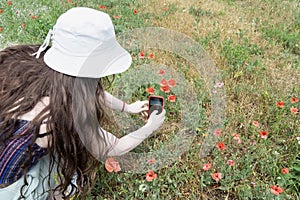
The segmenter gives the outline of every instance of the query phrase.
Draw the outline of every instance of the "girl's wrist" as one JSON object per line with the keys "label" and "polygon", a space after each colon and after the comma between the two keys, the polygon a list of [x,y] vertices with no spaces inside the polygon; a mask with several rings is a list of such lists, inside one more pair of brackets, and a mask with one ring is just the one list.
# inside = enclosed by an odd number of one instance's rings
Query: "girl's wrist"
{"label": "girl's wrist", "polygon": [[124,100],[123,102],[121,112],[124,112],[126,109],[126,104]]}

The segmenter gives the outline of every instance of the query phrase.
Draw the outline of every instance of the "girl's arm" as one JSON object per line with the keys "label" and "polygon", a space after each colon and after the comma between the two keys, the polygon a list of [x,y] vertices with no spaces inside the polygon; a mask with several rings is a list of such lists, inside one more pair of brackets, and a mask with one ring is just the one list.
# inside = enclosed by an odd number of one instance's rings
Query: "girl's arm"
{"label": "girl's arm", "polygon": [[104,101],[106,105],[107,106],[112,109],[117,110],[122,112],[135,113],[140,113],[140,112],[148,110],[147,104],[148,106],[148,101],[138,101],[131,104],[127,104],[123,101],[115,97],[109,93],[105,91],[105,101]]}
{"label": "girl's arm", "polygon": [[150,116],[148,121],[145,126],[144,126],[137,130],[131,133],[120,138],[117,138],[117,137],[101,128],[100,129],[100,134],[103,134],[103,138],[105,138],[109,146],[107,147],[110,149],[107,156],[119,156],[124,154],[130,151],[136,147],[147,138],[157,129],[163,124],[165,117],[165,110],[164,110],[158,115],[156,115],[157,111],[154,111]]}

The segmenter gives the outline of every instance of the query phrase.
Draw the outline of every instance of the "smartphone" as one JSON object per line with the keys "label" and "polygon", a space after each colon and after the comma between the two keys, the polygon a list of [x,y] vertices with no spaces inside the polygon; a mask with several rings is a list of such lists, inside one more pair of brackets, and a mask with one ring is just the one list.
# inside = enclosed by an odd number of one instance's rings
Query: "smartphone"
{"label": "smartphone", "polygon": [[148,114],[148,119],[150,115],[154,110],[158,110],[158,113],[157,114],[161,113],[163,108],[164,108],[164,98],[160,96],[149,96],[149,102],[148,109],[149,107]]}

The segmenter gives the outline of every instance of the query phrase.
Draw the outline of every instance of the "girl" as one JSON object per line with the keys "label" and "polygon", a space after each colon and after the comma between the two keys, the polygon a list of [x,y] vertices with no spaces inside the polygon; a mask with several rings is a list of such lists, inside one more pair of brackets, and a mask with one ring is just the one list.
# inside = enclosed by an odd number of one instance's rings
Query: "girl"
{"label": "girl", "polygon": [[[94,184],[96,172],[101,161],[105,160],[109,156],[118,156],[126,153],[133,149],[162,125],[165,118],[165,110],[159,114],[153,112],[144,126],[120,139],[103,129],[103,126],[112,124],[105,109],[110,108],[124,112],[133,113],[139,113],[148,109],[146,101],[138,101],[131,104],[127,104],[106,92],[104,88],[109,82],[108,76],[126,71],[131,64],[131,55],[117,43],[112,22],[107,14],[93,9],[80,7],[70,9],[59,17],[53,29],[48,34],[43,45],[21,45],[6,48],[0,52],[0,197],[4,199],[35,199],[62,198],[67,199],[74,195],[80,195],[80,199],[85,199],[87,194]],[[52,47],[48,47],[50,41],[52,41]]]}

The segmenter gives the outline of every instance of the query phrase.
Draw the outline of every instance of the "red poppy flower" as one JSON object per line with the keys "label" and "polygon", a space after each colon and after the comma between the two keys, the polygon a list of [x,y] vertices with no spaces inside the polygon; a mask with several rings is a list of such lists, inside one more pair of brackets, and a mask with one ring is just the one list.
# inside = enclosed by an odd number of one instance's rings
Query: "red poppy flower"
{"label": "red poppy flower", "polygon": [[282,108],[284,107],[284,102],[282,101],[278,101],[280,102],[276,102],[276,106]]}
{"label": "red poppy flower", "polygon": [[152,181],[157,178],[157,174],[156,174],[151,170],[149,170],[146,175],[146,180],[148,181]]}
{"label": "red poppy flower", "polygon": [[253,121],[253,125],[256,127],[260,126],[259,125],[259,122],[257,121]]}
{"label": "red poppy flower", "polygon": [[217,148],[221,150],[224,150],[225,148],[225,144],[222,142],[218,142],[217,144]]}
{"label": "red poppy flower", "polygon": [[281,171],[282,174],[288,174],[289,173],[289,169],[287,168],[283,168]]}
{"label": "red poppy flower", "polygon": [[168,79],[168,84],[171,88],[172,87],[176,86],[176,81],[174,79],[170,79],[169,81]]}
{"label": "red poppy flower", "polygon": [[234,138],[234,140],[239,140],[240,138],[240,134],[233,133],[232,135]]}
{"label": "red poppy flower", "polygon": [[221,129],[217,128],[214,132],[214,135],[217,136],[222,136],[222,132]]}
{"label": "red poppy flower", "polygon": [[22,23],[21,27],[22,25],[22,28],[25,28],[26,27],[26,23]]}
{"label": "red poppy flower", "polygon": [[167,11],[168,9],[169,8],[166,7],[162,8],[162,10]]}
{"label": "red poppy flower", "polygon": [[10,1],[7,2],[8,5],[12,5],[12,2]]}
{"label": "red poppy flower", "polygon": [[3,11],[2,8],[1,10],[0,8],[0,15]]}
{"label": "red poppy flower", "polygon": [[116,19],[120,19],[122,17],[118,15],[114,15],[113,18]]}
{"label": "red poppy flower", "polygon": [[261,131],[260,133],[260,137],[264,139],[266,139],[268,134],[268,132],[266,131]]}
{"label": "red poppy flower", "polygon": [[233,166],[234,166],[235,162],[232,160],[228,160],[227,163],[228,165]]}
{"label": "red poppy flower", "polygon": [[33,15],[30,16],[32,20],[33,19],[36,17]]}
{"label": "red poppy flower", "polygon": [[146,89],[146,93],[147,92],[150,94],[154,94],[154,90],[155,91],[153,87],[150,87]]}
{"label": "red poppy flower", "polygon": [[144,52],[140,52],[139,54],[139,58],[144,58],[145,57],[145,53]]}
{"label": "red poppy flower", "polygon": [[157,71],[158,76],[159,75],[161,75],[165,74],[165,71],[161,69]]}
{"label": "red poppy flower", "polygon": [[294,97],[291,98],[291,103],[296,103],[300,100],[298,98]]}
{"label": "red poppy flower", "polygon": [[102,10],[106,10],[108,8],[106,6],[102,5],[101,5],[98,7]]}
{"label": "red poppy flower", "polygon": [[68,0],[68,3],[71,3],[71,0]]}
{"label": "red poppy flower", "polygon": [[270,188],[271,188],[271,192],[276,195],[278,195],[284,191],[283,188],[282,188],[279,186],[272,185]]}
{"label": "red poppy flower", "polygon": [[298,108],[293,107],[289,109],[291,110],[291,112],[295,114],[299,113],[298,112]]}
{"label": "red poppy flower", "polygon": [[216,173],[215,173],[210,176],[212,176],[212,180],[213,179],[217,182],[219,182],[222,178],[222,173],[218,173],[220,172]]}
{"label": "red poppy flower", "polygon": [[152,158],[146,161],[148,162],[146,163],[153,164],[156,162],[155,158]]}
{"label": "red poppy flower", "polygon": [[113,172],[119,172],[121,169],[118,162],[115,161],[114,158],[108,158],[105,163],[105,167],[107,171],[111,173],[111,172],[115,171]]}
{"label": "red poppy flower", "polygon": [[170,95],[169,97],[168,95],[168,100],[171,102],[175,102],[176,100],[176,96],[174,95]]}
{"label": "red poppy flower", "polygon": [[203,170],[205,171],[209,170],[212,166],[210,163],[207,163],[203,165]]}
{"label": "red poppy flower", "polygon": [[168,81],[167,80],[163,78],[159,83],[160,86],[167,86],[168,85]]}
{"label": "red poppy flower", "polygon": [[0,32],[4,31],[3,30],[2,26],[1,28],[0,26]]}
{"label": "red poppy flower", "polygon": [[135,9],[134,8],[133,14],[137,14],[137,10]]}
{"label": "red poppy flower", "polygon": [[166,92],[164,93],[169,93],[170,92],[170,88],[167,84],[166,86],[162,86],[161,85],[160,90]]}
{"label": "red poppy flower", "polygon": [[149,59],[153,59],[154,57],[154,53],[153,55],[152,53],[148,55],[148,57]]}

